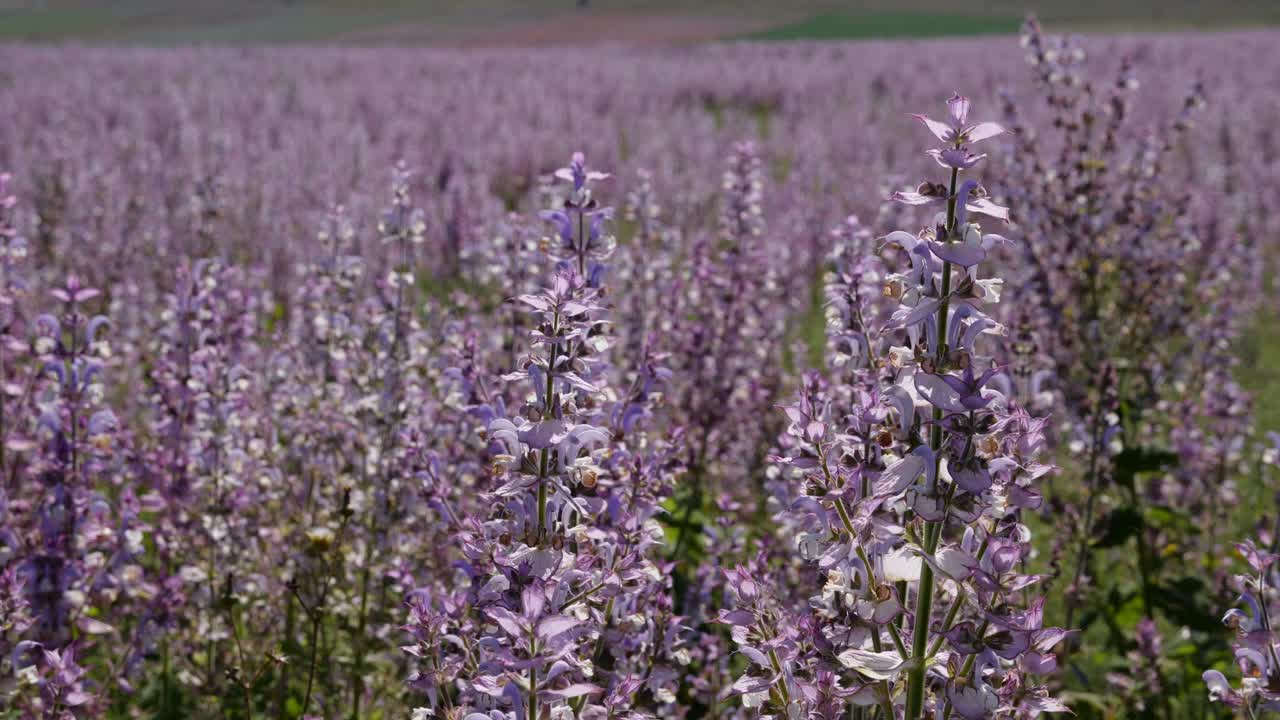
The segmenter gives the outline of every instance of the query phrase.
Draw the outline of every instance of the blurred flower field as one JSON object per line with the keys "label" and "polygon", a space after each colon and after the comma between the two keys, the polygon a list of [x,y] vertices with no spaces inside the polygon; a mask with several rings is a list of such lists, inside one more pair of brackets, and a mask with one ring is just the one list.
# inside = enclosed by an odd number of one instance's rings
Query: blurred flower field
{"label": "blurred flower field", "polygon": [[890,41],[521,48],[0,46],[0,646],[0,718],[396,718],[466,720],[634,720],[640,718],[1018,718],[1069,712],[1081,718],[1262,718],[1280,708],[1280,657],[1273,625],[1280,540],[1280,314],[1275,223],[1280,207],[1280,58],[1273,31],[1062,36],[1029,20],[1015,36]]}

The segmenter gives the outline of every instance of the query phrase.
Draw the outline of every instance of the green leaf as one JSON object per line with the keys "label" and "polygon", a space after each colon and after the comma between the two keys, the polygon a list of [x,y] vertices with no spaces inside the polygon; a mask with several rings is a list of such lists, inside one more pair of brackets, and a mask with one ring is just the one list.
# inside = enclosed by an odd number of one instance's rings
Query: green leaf
{"label": "green leaf", "polygon": [[1065,703],[1078,710],[1080,704],[1089,705],[1101,712],[1106,711],[1108,707],[1106,696],[1095,693],[1068,690],[1060,693],[1060,699]]}
{"label": "green leaf", "polygon": [[1176,454],[1162,449],[1139,446],[1126,448],[1113,458],[1116,482],[1129,488],[1138,474],[1164,470],[1177,462],[1179,458]]}
{"label": "green leaf", "polygon": [[1143,509],[1148,523],[1159,528],[1185,535],[1202,535],[1202,529],[1190,518],[1188,513],[1182,512],[1172,508],[1160,506],[1153,506]]}
{"label": "green leaf", "polygon": [[1208,632],[1220,630],[1221,626],[1214,610],[1202,601],[1212,596],[1202,579],[1194,576],[1184,576],[1164,583],[1159,586],[1159,591],[1153,594],[1152,601],[1173,623],[1193,629]]}
{"label": "green leaf", "polygon": [[1109,548],[1121,545],[1141,530],[1144,524],[1142,514],[1137,510],[1131,507],[1121,507],[1114,510],[1099,522],[1097,530],[1097,537],[1094,541],[1094,546],[1098,548]]}

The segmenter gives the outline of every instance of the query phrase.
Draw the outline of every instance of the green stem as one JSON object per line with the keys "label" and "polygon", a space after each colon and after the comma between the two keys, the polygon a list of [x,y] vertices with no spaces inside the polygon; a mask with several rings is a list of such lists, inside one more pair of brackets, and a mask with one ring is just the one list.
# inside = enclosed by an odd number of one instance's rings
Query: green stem
{"label": "green stem", "polygon": [[[359,620],[355,638],[356,649],[355,656],[352,707],[352,720],[359,720],[360,705],[363,693],[363,682],[365,655],[365,640],[368,616],[368,605],[371,553],[366,549],[364,566],[362,570],[361,581],[361,594],[359,610]],[[370,536],[367,540],[366,548],[371,547],[372,539]]]}
{"label": "green stem", "polygon": [[[539,473],[537,493],[538,513],[538,520],[534,544],[540,546],[544,538],[546,523],[547,496],[546,479],[549,471],[550,455],[550,448],[543,448],[539,454]],[[556,363],[558,359],[558,343],[553,343],[549,351],[543,413],[543,421],[550,421],[555,409],[554,397],[555,389],[554,380]],[[559,337],[559,316],[557,312],[553,319],[553,332]]]}
{"label": "green stem", "polygon": [[246,663],[246,657],[242,642],[238,619],[234,606],[228,606],[228,614],[236,647],[239,664],[239,680],[244,697],[246,708],[246,716],[248,720],[253,720],[253,679],[256,679],[256,672],[252,679],[246,679],[248,670]]}
{"label": "green stem", "polygon": [[540,455],[540,468],[537,491],[538,516],[536,535],[536,543],[539,547],[542,542],[546,525],[547,501],[547,489],[546,478],[549,461],[548,451],[544,448]]}
{"label": "green stem", "polygon": [[615,607],[615,598],[610,598],[607,603],[604,612],[604,623],[596,642],[592,657],[593,664],[598,665],[603,658],[605,647],[605,634],[611,626],[611,622]]}
{"label": "green stem", "polygon": [[691,496],[684,506],[681,519],[676,529],[677,537],[670,559],[678,560],[688,540],[689,528],[694,510],[700,508],[702,499],[702,489],[707,450],[707,438],[704,434],[696,459],[687,475],[691,489]]}
{"label": "green stem", "polygon": [[[950,630],[965,599],[965,589],[961,587],[946,616],[943,626],[943,632]],[[944,639],[940,634],[929,648],[928,656],[932,656],[937,653],[940,649]]]}
{"label": "green stem", "polygon": [[310,654],[305,695],[299,718],[304,717],[307,712],[312,694],[317,662],[318,638],[320,624],[320,618],[318,614],[311,618],[311,628],[309,642]]}
{"label": "green stem", "polygon": [[934,591],[933,574],[929,565],[925,562],[922,566],[912,638],[912,656],[919,659],[909,672],[906,717],[910,720],[920,717],[923,705],[924,683],[924,658],[927,648],[927,638]]}
{"label": "green stem", "polygon": [[890,622],[887,626],[892,640],[900,655],[905,659],[911,656],[906,648],[898,628]]}
{"label": "green stem", "polygon": [[[1094,424],[1091,435],[1090,454],[1086,478],[1087,497],[1081,536],[1077,554],[1072,586],[1078,586],[1088,562],[1094,510],[1097,493],[1097,473],[1102,431],[1099,420],[1102,410],[1104,389],[1099,394],[1094,410]],[[1065,627],[1072,627],[1078,599],[1070,599],[1068,603],[1066,615]]]}
{"label": "green stem", "polygon": [[[539,703],[537,683],[538,685],[538,678],[536,664],[531,664],[529,672],[529,683],[528,716],[528,720],[538,720]],[[535,636],[531,636],[529,647],[531,663],[537,654],[537,644]]]}
{"label": "green stem", "polygon": [[784,704],[783,715],[786,716],[790,705],[790,693],[787,687],[787,680],[783,673],[781,665],[775,650],[770,649],[768,655],[769,659],[774,671],[782,678],[778,688]]}
{"label": "green stem", "polygon": [[170,717],[169,708],[170,682],[170,647],[168,638],[163,639],[162,648],[163,665],[162,684],[162,693],[160,705],[160,717],[166,720]]}
{"label": "green stem", "polygon": [[[285,705],[289,690],[290,679],[290,666],[286,663],[280,669],[280,674],[277,685],[275,704],[273,715],[282,719],[286,717]],[[295,642],[295,631],[296,617],[295,604],[291,595],[285,595],[286,615],[283,645],[291,649]]]}
{"label": "green stem", "polygon": [[590,597],[594,593],[603,588],[605,584],[602,582],[590,587],[571,597],[564,602],[559,611],[563,613],[565,610],[578,602]]}
{"label": "green stem", "polygon": [[[934,593],[934,580],[932,567],[926,562],[922,562],[912,636],[912,658],[916,660],[908,675],[905,720],[915,720],[921,716],[923,710],[927,644]],[[941,301],[938,312],[935,358],[935,371],[942,372],[947,362],[946,338],[951,288],[952,263],[944,260],[942,270]],[[956,230],[956,188],[959,171],[953,167],[950,178],[946,222],[946,242],[951,242]],[[930,442],[935,458],[935,479],[940,460],[942,445],[941,410],[935,407],[933,415],[934,419]],[[928,521],[924,526],[924,552],[931,556],[936,552],[943,521]],[[936,497],[937,491],[936,485],[927,489],[929,494]]]}
{"label": "green stem", "polygon": [[[1156,589],[1152,581],[1153,561],[1151,554],[1151,549],[1146,541],[1145,528],[1141,528],[1134,535],[1137,554],[1137,561],[1141,586],[1141,597],[1143,604],[1144,614],[1149,618],[1153,618],[1154,599],[1152,594]],[[1130,486],[1129,491],[1131,507],[1136,510],[1140,507],[1139,498],[1136,487]]]}
{"label": "green stem", "polygon": [[586,278],[586,251],[588,243],[587,231],[585,225],[585,212],[578,212],[578,231],[579,235],[578,262],[579,275],[584,279]]}

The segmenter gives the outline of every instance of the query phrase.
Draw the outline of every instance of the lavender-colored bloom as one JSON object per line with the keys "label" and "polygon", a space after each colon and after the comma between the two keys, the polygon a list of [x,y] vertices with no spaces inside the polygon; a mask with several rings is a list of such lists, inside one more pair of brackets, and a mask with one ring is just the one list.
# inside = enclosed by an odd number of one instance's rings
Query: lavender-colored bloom
{"label": "lavender-colored bloom", "polygon": [[[1272,79],[1280,63],[1267,33],[1055,38],[1028,22],[1022,52],[1004,38],[931,40],[906,52],[957,68],[983,97],[1000,92],[999,123],[958,95],[917,128],[896,110],[948,95],[956,73],[904,72],[902,46],[845,44],[436,51],[333,48],[5,48],[0,188],[0,710],[16,717],[405,717],[458,720],[1026,717],[1065,710],[1111,716],[1174,716],[1211,698],[1246,716],[1273,710],[1276,522],[1262,496],[1277,480],[1275,440],[1255,434],[1255,410],[1266,410],[1264,311],[1280,152]],[[1239,553],[1221,528],[1252,528]]]}
{"label": "lavender-colored bloom", "polygon": [[[827,574],[828,591],[809,602],[831,626],[823,635],[840,664],[856,672],[858,684],[848,688],[852,702],[878,704],[886,714],[898,715],[894,705],[904,704],[907,718],[924,711],[978,718],[1001,712],[1032,713],[1063,710],[1038,685],[1014,692],[1021,671],[1052,672],[1056,667],[1053,651],[1067,633],[1043,626],[1043,598],[1022,611],[1009,604],[1041,579],[1023,569],[1029,532],[1019,521],[1020,507],[1033,505],[1027,485],[1047,472],[1035,459],[1043,439],[1028,422],[993,385],[1003,371],[979,353],[976,337],[1000,325],[986,314],[988,304],[960,289],[973,287],[975,267],[987,258],[981,231],[962,211],[977,182],[965,179],[954,195],[942,195],[949,212],[918,236],[894,232],[885,241],[909,253],[912,271],[888,276],[883,297],[900,305],[878,328],[865,328],[866,347],[888,355],[889,374],[878,375],[875,364],[841,378],[830,390],[817,376],[806,380],[798,405],[787,406],[789,454],[780,459],[804,488],[784,491],[803,539],[800,550]],[[930,124],[938,136],[962,149],[970,139],[992,136],[995,131],[982,124],[966,126],[969,101],[956,97],[948,104],[953,125]],[[925,681],[926,671],[944,646],[950,663],[933,671],[953,674],[943,689]],[[934,592],[947,593],[945,619],[934,620]],[[844,602],[858,607],[857,620],[846,626]],[[775,677],[773,705],[790,696]],[[896,620],[914,608],[913,628]],[[1017,499],[1015,503],[995,505],[995,494]],[[893,692],[901,679],[907,692]]]}

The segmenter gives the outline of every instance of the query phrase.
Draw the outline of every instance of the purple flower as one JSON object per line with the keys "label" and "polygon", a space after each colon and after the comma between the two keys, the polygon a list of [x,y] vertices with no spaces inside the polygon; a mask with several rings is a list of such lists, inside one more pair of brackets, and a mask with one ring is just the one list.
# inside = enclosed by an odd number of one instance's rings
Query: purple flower
{"label": "purple flower", "polygon": [[958,148],[963,145],[995,137],[1006,132],[1005,128],[995,122],[983,122],[967,124],[970,101],[956,94],[948,100],[948,122],[940,122],[923,115],[911,115],[924,124],[940,141]]}

